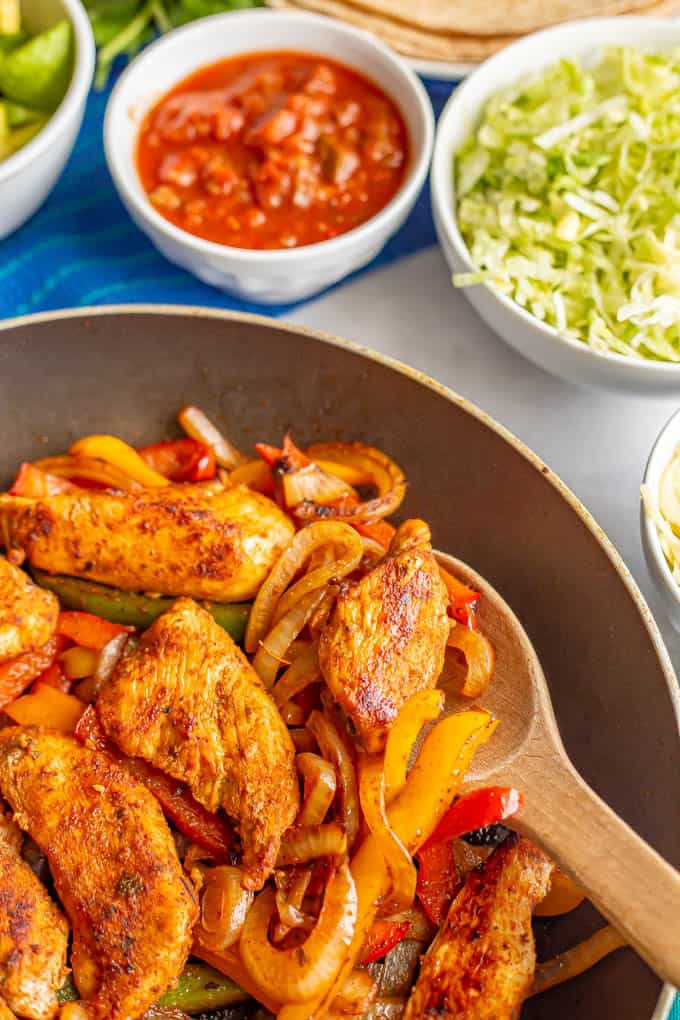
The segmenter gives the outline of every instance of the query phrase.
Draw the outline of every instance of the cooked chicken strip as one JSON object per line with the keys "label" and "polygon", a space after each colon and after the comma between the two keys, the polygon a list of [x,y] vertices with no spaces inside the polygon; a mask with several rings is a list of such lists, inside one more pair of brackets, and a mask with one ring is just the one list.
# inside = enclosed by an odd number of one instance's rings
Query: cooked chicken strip
{"label": "cooked chicken strip", "polygon": [[351,718],[365,747],[372,752],[381,750],[389,727],[406,701],[417,691],[435,686],[443,667],[446,644],[450,628],[447,612],[447,594],[431,549],[429,528],[421,520],[410,520],[401,525],[395,535],[388,555],[367,575],[339,595],[330,620],[320,639],[319,660],[324,677],[335,699]]}
{"label": "cooked chicken strip", "polygon": [[137,649],[122,658],[96,704],[106,733],[126,754],[144,759],[189,787],[195,798],[211,812],[223,808],[236,822],[242,840],[248,883],[253,889],[261,886],[275,863],[282,833],[293,823],[300,803],[293,743],[271,697],[241,651],[203,608],[183,597],[145,632]]}
{"label": "cooked chicken strip", "polygon": [[141,1016],[181,972],[190,949],[192,930],[197,917],[195,898],[184,877],[169,828],[153,795],[104,754],[83,747],[74,739],[49,730],[26,727],[12,727],[0,731],[0,789],[13,809],[17,823],[31,835],[47,857],[58,896],[73,927],[72,968],[86,1014],[96,1020],[128,1020]]}
{"label": "cooked chicken strip", "polygon": [[293,534],[293,525],[283,512],[268,498],[243,486],[225,489],[195,484],[122,492],[77,489],[36,501],[7,495],[0,497],[0,537],[10,549],[24,553],[31,564],[47,571],[85,577],[123,589],[147,591],[226,602],[252,598]]}
{"label": "cooked chicken strip", "polygon": [[45,644],[55,631],[59,610],[59,603],[55,595],[36,586],[25,573],[0,555],[0,662],[15,657]]}
{"label": "cooked chicken strip", "polygon": [[407,1005],[403,1020],[431,1020],[432,1016],[462,1020],[517,1020],[532,980],[535,967],[535,950],[531,924],[532,909],[547,893],[552,866],[545,854],[530,842],[515,835],[508,838],[484,864],[470,873],[463,888],[454,901],[445,922],[423,961],[418,979]]}
{"label": "cooked chicken strip", "polygon": [[14,1012],[31,1020],[49,1020],[56,1015],[58,1008],[56,993],[62,986],[67,976],[66,959],[68,939],[68,926],[66,920],[28,864],[20,856],[23,838],[20,830],[0,808],[0,999]]}

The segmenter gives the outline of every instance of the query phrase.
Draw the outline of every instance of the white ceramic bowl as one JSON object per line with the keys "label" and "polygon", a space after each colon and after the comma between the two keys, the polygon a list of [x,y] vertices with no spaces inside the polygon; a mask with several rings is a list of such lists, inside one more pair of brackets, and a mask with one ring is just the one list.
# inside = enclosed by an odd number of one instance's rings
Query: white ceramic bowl
{"label": "white ceramic bowl", "polygon": [[[473,132],[481,117],[485,104],[495,93],[519,80],[553,65],[563,57],[577,58],[586,63],[596,59],[606,46],[623,45],[657,52],[680,46],[680,20],[629,16],[575,21],[533,34],[509,46],[483,64],[451,96],[439,120],[435,143],[431,179],[433,212],[440,245],[453,272],[467,272],[475,267],[456,223],[453,166],[454,155]],[[584,343],[560,335],[556,329],[538,320],[509,298],[485,284],[466,288],[462,291],[482,317],[510,346],[549,372],[575,382],[637,392],[680,392],[680,364],[636,360],[622,355],[597,352]]]}
{"label": "white ceramic bowl", "polygon": [[[680,587],[674,578],[663,551],[656,525],[641,502],[641,515],[640,519],[642,544],[649,571],[662,598],[668,616],[675,629],[680,633]],[[654,444],[645,470],[644,483],[653,499],[657,501],[660,481],[663,473],[672,458],[675,449],[680,443],[680,410],[678,410],[663,427]]]}
{"label": "white ceramic bowl", "polygon": [[42,204],[54,186],[72,150],[81,123],[94,69],[95,47],[89,20],[80,0],[22,0],[22,18],[30,33],[40,32],[66,17],[72,22],[75,44],[73,73],[69,87],[63,100],[46,125],[30,142],[0,164],[0,239],[6,237],[26,221]]}
{"label": "white ceramic bowl", "polygon": [[[175,31],[149,47],[122,75],[109,101],[105,117],[104,136],[107,161],[116,186],[129,214],[164,256],[208,283],[243,298],[263,303],[285,303],[308,297],[371,261],[403,223],[412,208],[425,181],[431,154],[434,122],[430,101],[419,79],[392,51],[367,33],[330,19],[310,14],[257,10],[216,15]],[[252,250],[221,245],[194,236],[170,223],[156,211],[143,190],[135,165],[135,149],[140,124],[148,109],[175,84],[200,67],[231,55],[271,50],[307,51],[326,56],[359,71],[380,86],[397,103],[408,129],[412,159],[404,182],[395,197],[370,220],[341,236],[324,242],[287,250]]]}

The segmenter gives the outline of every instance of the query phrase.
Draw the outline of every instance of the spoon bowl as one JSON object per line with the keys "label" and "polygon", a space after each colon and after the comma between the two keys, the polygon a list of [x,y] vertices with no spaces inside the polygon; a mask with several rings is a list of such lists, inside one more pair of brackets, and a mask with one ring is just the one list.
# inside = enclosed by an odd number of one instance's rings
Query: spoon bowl
{"label": "spoon bowl", "polygon": [[[467,777],[469,787],[494,784],[518,787],[524,804],[512,821],[514,827],[536,841],[577,884],[586,891],[592,902],[657,974],[674,985],[680,987],[680,874],[608,807],[577,773],[563,746],[551,702],[549,688],[538,657],[518,618],[497,591],[481,576],[462,561],[438,552],[436,557],[445,568],[481,594],[479,618],[482,629],[495,647],[496,661],[492,682],[480,701],[501,722],[490,741],[478,751]],[[470,708],[470,701],[460,697],[454,699],[454,709]]]}

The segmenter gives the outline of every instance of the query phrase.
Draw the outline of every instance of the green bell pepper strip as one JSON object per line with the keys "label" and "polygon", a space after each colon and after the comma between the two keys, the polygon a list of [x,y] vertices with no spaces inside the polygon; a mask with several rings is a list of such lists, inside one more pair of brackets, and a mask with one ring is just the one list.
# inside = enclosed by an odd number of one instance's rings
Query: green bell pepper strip
{"label": "green bell pepper strip", "polygon": [[[185,968],[176,986],[166,991],[156,1004],[159,1007],[179,1009],[190,1014],[196,1014],[238,1004],[246,1001],[249,997],[243,990],[228,978],[207,964],[199,963],[188,963]],[[79,1000],[79,995],[71,976],[57,993],[59,1004]]]}
{"label": "green bell pepper strip", "polygon": [[[120,590],[91,581],[70,576],[53,575],[33,567],[32,574],[37,584],[55,593],[64,608],[91,613],[111,622],[144,629],[170,608],[175,599],[171,597],[156,597]],[[201,603],[221,627],[226,630],[236,642],[242,642],[250,610],[250,603],[218,603],[206,601]]]}

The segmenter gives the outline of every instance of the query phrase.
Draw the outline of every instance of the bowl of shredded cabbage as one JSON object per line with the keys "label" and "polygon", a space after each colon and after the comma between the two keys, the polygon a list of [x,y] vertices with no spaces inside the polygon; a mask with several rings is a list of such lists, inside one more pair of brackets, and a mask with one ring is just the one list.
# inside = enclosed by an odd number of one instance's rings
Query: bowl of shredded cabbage
{"label": "bowl of shredded cabbage", "polygon": [[647,563],[653,579],[663,599],[667,613],[675,629],[680,633],[680,410],[677,410],[661,431],[650,454],[641,488],[641,537]]}
{"label": "bowl of shredded cabbage", "polygon": [[439,239],[453,273],[453,280],[492,328],[517,350],[545,369],[575,382],[641,391],[680,391],[680,19],[621,17],[572,22],[526,37],[483,64],[451,97],[439,122],[431,179],[434,216]]}

